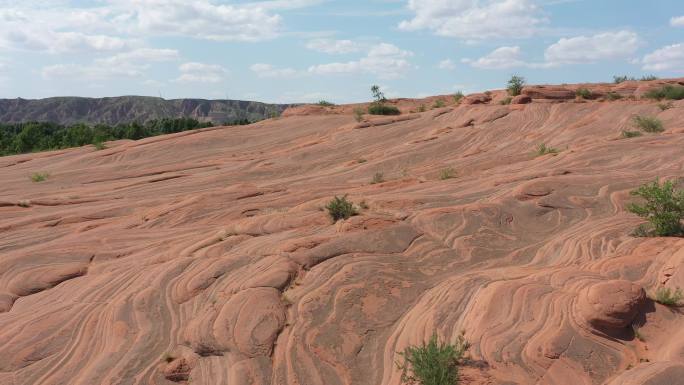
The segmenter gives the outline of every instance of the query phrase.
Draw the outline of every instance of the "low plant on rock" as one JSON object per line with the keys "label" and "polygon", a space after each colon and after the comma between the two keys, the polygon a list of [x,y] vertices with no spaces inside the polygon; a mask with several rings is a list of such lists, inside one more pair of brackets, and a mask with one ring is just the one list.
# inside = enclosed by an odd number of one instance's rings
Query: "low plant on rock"
{"label": "low plant on rock", "polygon": [[656,236],[673,236],[682,235],[684,231],[681,221],[684,217],[684,190],[678,190],[672,181],[667,181],[661,184],[657,181],[641,186],[630,194],[643,198],[644,204],[630,203],[627,208],[631,212],[648,220],[653,229],[652,234]]}
{"label": "low plant on rock", "polygon": [[666,103],[658,103],[657,105],[660,110],[663,111],[670,109],[674,107],[673,103],[670,101]]}
{"label": "low plant on rock", "polygon": [[456,171],[451,167],[450,167],[440,170],[439,179],[441,180],[445,180],[450,179],[455,177],[456,173]]}
{"label": "low plant on rock", "polygon": [[684,86],[678,85],[666,85],[662,87],[650,90],[644,94],[644,97],[659,100],[665,99],[670,100],[679,100],[684,99]]}
{"label": "low plant on rock", "polygon": [[646,132],[653,133],[657,133],[662,132],[665,130],[662,123],[658,118],[638,115],[633,118],[633,122],[634,126]]}
{"label": "low plant on rock", "polygon": [[328,107],[333,106],[336,104],[327,101],[325,100],[320,100],[317,104],[321,106]]}
{"label": "low plant on rock", "polygon": [[46,181],[49,177],[49,173],[45,172],[36,172],[31,175],[30,178],[33,182],[41,182]]}
{"label": "low plant on rock", "polygon": [[549,147],[544,143],[542,143],[537,146],[536,156],[540,156],[548,154],[557,154],[561,151],[553,147]]}
{"label": "low plant on rock", "polygon": [[622,133],[622,137],[625,138],[631,138],[638,137],[643,135],[643,133],[639,131],[635,131],[623,130]]}
{"label": "low plant on rock", "polygon": [[362,108],[356,107],[358,108],[354,108],[353,113],[354,113],[354,117],[357,122],[361,122],[363,120],[363,116],[365,112]]}
{"label": "low plant on rock", "polygon": [[326,208],[330,216],[335,222],[341,219],[347,219],[353,216],[358,214],[352,202],[347,199],[346,195],[342,197],[335,196],[325,207]]}
{"label": "low plant on rock", "polygon": [[678,288],[674,291],[670,288],[660,287],[656,292],[655,301],[661,304],[668,306],[679,306],[682,299],[684,299],[684,294],[680,288]]}
{"label": "low plant on rock", "polygon": [[591,99],[593,95],[591,91],[589,89],[585,88],[580,88],[576,90],[576,96],[582,99]]}
{"label": "low plant on rock", "polygon": [[525,84],[526,83],[525,78],[521,77],[522,76],[513,75],[507,84],[507,90],[510,96],[516,96],[520,95]]}
{"label": "low plant on rock", "polygon": [[384,174],[381,172],[376,172],[373,176],[371,182],[371,184],[377,184],[382,183],[385,181],[384,178]]}
{"label": "low plant on rock", "polygon": [[439,99],[435,101],[433,105],[433,108],[443,108],[445,106],[445,102],[443,100]]}
{"label": "low plant on rock", "polygon": [[464,96],[463,92],[462,91],[458,91],[453,95],[454,101],[454,102],[458,104]]}
{"label": "low plant on rock", "polygon": [[459,379],[458,368],[460,362],[470,345],[464,338],[463,334],[459,335],[454,343],[439,342],[436,334],[434,334],[428,343],[420,346],[409,346],[400,354],[403,358],[403,363],[397,363],[398,367],[402,370],[402,374],[401,378],[403,383],[421,385],[453,385],[457,384]]}

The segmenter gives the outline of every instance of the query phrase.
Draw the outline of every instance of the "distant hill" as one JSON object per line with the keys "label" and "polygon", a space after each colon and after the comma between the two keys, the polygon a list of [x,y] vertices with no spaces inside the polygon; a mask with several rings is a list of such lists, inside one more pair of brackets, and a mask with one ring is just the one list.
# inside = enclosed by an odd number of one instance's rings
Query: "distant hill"
{"label": "distant hill", "polygon": [[67,125],[75,123],[105,124],[114,125],[122,123],[143,122],[155,119],[170,118],[191,118],[204,122],[211,121],[217,124],[245,119],[252,121],[260,120],[280,113],[291,105],[279,104],[270,104],[250,101],[228,100],[181,99],[167,100],[155,97],[133,96],[124,96],[120,97],[94,98],[72,97],[58,97],[34,100],[24,99],[0,99],[0,123],[15,123],[31,121],[47,121]]}

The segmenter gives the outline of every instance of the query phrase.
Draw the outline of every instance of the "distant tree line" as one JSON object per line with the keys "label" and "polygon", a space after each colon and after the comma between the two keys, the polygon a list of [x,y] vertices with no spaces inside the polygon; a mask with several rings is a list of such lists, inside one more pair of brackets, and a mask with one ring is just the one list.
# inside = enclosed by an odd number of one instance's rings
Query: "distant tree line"
{"label": "distant tree line", "polygon": [[[31,122],[8,124],[0,124],[0,156],[76,147],[92,144],[102,148],[102,142],[121,139],[127,139],[136,140],[148,137],[185,131],[195,129],[216,126],[211,122],[200,122],[191,118],[183,118],[171,119],[165,118],[152,120],[142,123],[136,122],[111,126],[102,124],[90,125],[81,123],[67,126],[49,122]],[[238,119],[231,122],[223,122],[223,125],[243,125],[252,123],[247,119]]]}

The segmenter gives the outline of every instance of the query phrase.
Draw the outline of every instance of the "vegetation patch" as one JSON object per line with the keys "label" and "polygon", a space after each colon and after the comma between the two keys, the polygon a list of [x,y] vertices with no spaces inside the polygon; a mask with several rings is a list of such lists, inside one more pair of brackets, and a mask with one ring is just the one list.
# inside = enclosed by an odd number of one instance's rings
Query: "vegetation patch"
{"label": "vegetation patch", "polygon": [[560,152],[557,148],[547,146],[545,143],[542,143],[537,146],[536,155],[538,156],[542,156],[547,154],[551,154],[555,155],[559,153]]}
{"label": "vegetation patch", "polygon": [[658,103],[657,106],[661,111],[664,111],[670,109],[674,107],[674,104],[670,101],[668,102],[666,102]]}
{"label": "vegetation patch", "polygon": [[606,99],[610,101],[612,101],[619,100],[623,98],[622,95],[619,94],[615,92],[608,92],[606,95]]}
{"label": "vegetation patch", "polygon": [[320,100],[317,104],[321,106],[328,107],[335,106],[335,104],[327,101],[325,100]]}
{"label": "vegetation patch", "polygon": [[505,98],[499,102],[502,105],[509,105],[511,103],[512,99],[510,96]]}
{"label": "vegetation patch", "polygon": [[658,118],[645,116],[638,116],[633,117],[633,122],[634,126],[646,132],[651,133],[659,133],[665,130],[662,123]]}
{"label": "vegetation patch", "polygon": [[458,91],[453,95],[454,101],[455,103],[459,104],[462,98],[463,100],[464,95],[462,91]]}
{"label": "vegetation patch", "polygon": [[465,339],[463,334],[459,335],[455,343],[439,342],[436,334],[434,334],[428,343],[420,346],[409,346],[400,354],[403,358],[403,362],[397,364],[402,371],[401,379],[403,383],[409,384],[430,385],[453,385],[458,384],[459,377],[458,372],[458,367],[460,362],[470,345]]}
{"label": "vegetation patch", "polygon": [[513,75],[507,84],[507,92],[508,92],[510,96],[517,96],[521,94],[523,88],[526,83],[525,78],[521,77],[522,76]]}
{"label": "vegetation patch", "polygon": [[357,122],[361,122],[363,120],[363,116],[365,111],[361,108],[360,107],[356,107],[353,111],[354,117]]}
{"label": "vegetation patch", "polygon": [[31,181],[36,182],[41,182],[45,181],[49,178],[50,174],[46,172],[35,172],[37,173],[33,173],[30,177]]}
{"label": "vegetation patch", "polygon": [[623,130],[622,133],[622,137],[625,138],[630,138],[639,137],[643,135],[643,133],[639,131],[635,131]]}
{"label": "vegetation patch", "polygon": [[358,213],[351,201],[347,200],[347,195],[340,197],[335,196],[326,206],[329,216],[336,222],[342,219],[347,219],[358,214]]}
{"label": "vegetation patch", "polygon": [[380,91],[380,87],[376,85],[371,87],[371,91],[374,99],[374,101],[368,108],[368,113],[374,115],[400,115],[400,111],[397,107],[393,106],[386,105],[387,100],[383,92]]}
{"label": "vegetation patch", "polygon": [[681,299],[684,299],[684,294],[680,288],[673,290],[670,288],[660,287],[656,292],[654,300],[659,303],[668,306],[680,306]]}
{"label": "vegetation patch", "polygon": [[676,236],[680,235],[684,232],[681,222],[684,217],[684,190],[678,190],[672,181],[667,181],[662,184],[655,180],[654,182],[640,186],[639,188],[631,192],[632,195],[640,197],[644,200],[643,204],[630,203],[627,208],[631,212],[643,218],[647,219],[653,231],[649,231],[643,226],[638,234],[660,236]]}
{"label": "vegetation patch", "polygon": [[585,88],[580,88],[576,90],[576,96],[582,99],[591,99],[593,95],[591,91],[589,89]]}
{"label": "vegetation patch", "polygon": [[444,169],[440,170],[439,177],[440,180],[445,180],[454,178],[456,175],[456,170],[451,167],[449,167]]}
{"label": "vegetation patch", "polygon": [[644,97],[652,99],[661,100],[665,99],[668,100],[680,100],[684,99],[684,86],[678,85],[665,85],[665,86],[658,88],[650,90],[644,94]]}
{"label": "vegetation patch", "polygon": [[[95,125],[77,124],[66,126],[48,122],[32,122],[12,124],[0,124],[0,156],[60,149],[90,145],[95,145],[97,149],[106,141],[125,139],[137,140],[158,135],[174,133],[195,129],[214,126],[212,122],[200,122],[194,119],[180,118],[178,119],[168,119],[152,120],[142,124],[136,122],[111,126],[101,124]],[[240,124],[250,124],[246,122],[232,122]]]}
{"label": "vegetation patch", "polygon": [[433,108],[441,108],[445,107],[445,102],[443,100],[439,99],[435,101],[433,105]]}
{"label": "vegetation patch", "polygon": [[373,176],[371,182],[371,184],[377,184],[385,182],[384,175],[382,172],[376,172]]}

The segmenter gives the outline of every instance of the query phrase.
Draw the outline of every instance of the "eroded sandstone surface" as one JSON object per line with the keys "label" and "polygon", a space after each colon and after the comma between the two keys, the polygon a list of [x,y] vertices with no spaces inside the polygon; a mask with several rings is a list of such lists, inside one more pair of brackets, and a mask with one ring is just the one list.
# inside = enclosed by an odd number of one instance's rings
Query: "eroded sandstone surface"
{"label": "eroded sandstone surface", "polygon": [[[684,238],[635,238],[629,234],[642,221],[625,210],[632,189],[656,178],[684,177],[684,100],[665,110],[639,96],[650,82],[617,85],[597,85],[597,94],[615,88],[626,95],[623,100],[571,100],[565,86],[529,88],[515,105],[501,105],[502,92],[472,96],[466,104],[429,109],[433,100],[396,102],[405,113],[397,117],[367,117],[356,123],[350,106],[328,108],[300,107],[281,117],[249,126],[212,128],[134,141],[118,141],[99,151],[91,147],[0,158],[0,385],[203,384],[399,385],[398,352],[437,333],[443,339],[455,338],[462,330],[473,346],[462,372],[462,384],[551,384],[670,385],[682,380],[684,372],[684,314],[646,298],[659,287],[684,287]],[[360,206],[360,215],[333,224],[323,208],[334,195],[345,195]],[[636,114],[661,118],[666,132],[627,139],[620,138]],[[559,155],[534,156],[540,142],[559,149]],[[35,183],[28,177],[35,172],[49,172],[48,181]],[[454,169],[453,179],[440,180],[440,170]],[[383,172],[384,183],[369,184],[376,172]]]}

